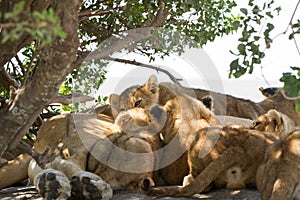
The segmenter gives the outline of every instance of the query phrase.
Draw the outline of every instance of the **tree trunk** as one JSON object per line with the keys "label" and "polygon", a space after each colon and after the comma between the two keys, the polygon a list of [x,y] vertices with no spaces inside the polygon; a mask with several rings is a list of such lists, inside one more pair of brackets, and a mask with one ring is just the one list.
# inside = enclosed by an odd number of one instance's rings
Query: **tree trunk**
{"label": "tree trunk", "polygon": [[68,38],[62,39],[55,39],[51,45],[43,48],[40,52],[40,61],[35,73],[29,81],[12,93],[8,106],[0,110],[0,122],[1,126],[0,145],[0,156],[7,150],[10,150],[16,147],[22,137],[29,129],[44,107],[49,104],[56,95],[59,87],[66,77],[73,69],[72,63],[75,61],[77,51],[79,44],[78,36],[77,32],[78,28],[78,13],[81,2],[80,0],[69,0],[65,1],[55,1],[53,7],[61,22],[62,29],[66,32]]}

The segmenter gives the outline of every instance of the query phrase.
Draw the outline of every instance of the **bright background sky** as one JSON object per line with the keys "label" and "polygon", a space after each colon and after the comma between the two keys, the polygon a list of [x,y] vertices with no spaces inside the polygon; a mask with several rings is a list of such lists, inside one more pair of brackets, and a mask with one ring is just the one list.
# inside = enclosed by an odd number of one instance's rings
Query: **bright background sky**
{"label": "bright background sky", "polygon": [[[288,34],[282,35],[275,39],[270,49],[265,51],[266,55],[262,62],[263,68],[257,67],[251,76],[247,74],[237,79],[228,79],[229,67],[232,60],[237,59],[228,51],[231,50],[235,51],[238,44],[237,38],[240,38],[240,33],[233,34],[219,38],[212,43],[207,44],[203,49],[198,50],[194,56],[196,60],[192,62],[189,56],[172,56],[163,60],[157,59],[152,65],[163,67],[173,71],[172,73],[177,73],[177,77],[184,78],[183,85],[190,87],[207,89],[243,98],[250,99],[254,101],[260,101],[264,98],[260,93],[258,87],[281,87],[283,84],[279,80],[283,72],[290,71],[289,66],[299,66],[300,61],[300,57],[293,40],[288,40],[289,30]],[[125,65],[117,63],[111,63],[108,67],[107,79],[101,87],[99,93],[103,96],[113,93],[119,93],[131,85],[140,84],[146,81],[148,77],[152,74],[158,75],[160,81],[169,81],[167,77],[161,73],[157,74],[155,71],[129,65]],[[273,23],[275,27],[271,34],[271,38],[280,33],[284,32],[288,25],[293,12],[298,1],[296,0],[289,0],[288,2],[280,1],[282,10],[280,16],[268,22]],[[135,60],[140,62],[147,63],[147,59],[141,57],[136,55],[121,55],[117,56],[124,59]],[[294,24],[300,17],[300,11],[297,12],[294,18]],[[263,79],[262,73],[266,77]],[[244,4],[248,2],[243,0]]]}

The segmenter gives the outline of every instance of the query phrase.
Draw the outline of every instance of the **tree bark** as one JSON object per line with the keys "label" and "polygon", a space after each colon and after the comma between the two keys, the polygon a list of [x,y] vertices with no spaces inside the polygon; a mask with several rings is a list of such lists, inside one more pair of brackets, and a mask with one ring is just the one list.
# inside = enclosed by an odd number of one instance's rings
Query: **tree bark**
{"label": "tree bark", "polygon": [[0,110],[0,122],[1,126],[0,145],[0,155],[2,156],[5,151],[8,151],[16,147],[22,137],[29,129],[44,107],[50,103],[57,94],[59,86],[73,69],[72,63],[76,60],[76,55],[79,44],[78,33],[77,35],[78,25],[78,13],[81,2],[80,0],[73,0],[61,1],[57,0],[52,6],[61,21],[62,29],[67,33],[67,38],[63,39],[59,38],[55,39],[51,45],[41,49],[40,56],[40,62],[31,80],[26,83],[15,91],[10,98],[9,105],[5,108]]}

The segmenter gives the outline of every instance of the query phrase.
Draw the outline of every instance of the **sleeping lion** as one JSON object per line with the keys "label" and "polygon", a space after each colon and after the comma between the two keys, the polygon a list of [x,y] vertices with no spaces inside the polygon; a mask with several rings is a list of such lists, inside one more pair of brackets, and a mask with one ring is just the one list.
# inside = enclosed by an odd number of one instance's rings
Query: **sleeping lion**
{"label": "sleeping lion", "polygon": [[[112,190],[121,188],[135,190],[139,190],[141,186],[141,182],[146,178],[151,181],[154,176],[155,162],[153,151],[160,148],[160,142],[155,135],[161,128],[157,122],[163,121],[165,117],[164,113],[159,110],[161,109],[153,106],[153,109],[122,112],[113,124],[110,120],[106,121],[97,119],[94,115],[84,114],[61,115],[53,117],[42,125],[37,136],[34,146],[35,152],[44,153],[49,147],[52,153],[56,153],[55,159],[46,165],[45,169],[40,168],[34,160],[31,161],[28,171],[29,176],[41,195],[47,199],[65,199],[71,196],[78,198],[93,199],[110,199],[112,196]],[[132,131],[128,133],[128,127],[129,123]]]}

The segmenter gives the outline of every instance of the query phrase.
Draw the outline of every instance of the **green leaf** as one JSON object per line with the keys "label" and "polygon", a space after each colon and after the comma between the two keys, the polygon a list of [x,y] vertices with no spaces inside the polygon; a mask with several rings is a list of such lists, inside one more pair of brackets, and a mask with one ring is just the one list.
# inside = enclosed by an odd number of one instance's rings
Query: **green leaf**
{"label": "green leaf", "polygon": [[270,17],[271,18],[273,18],[274,17],[271,12],[266,12],[266,15]]}
{"label": "green leaf", "polygon": [[255,41],[257,41],[261,38],[259,36],[255,36],[253,37]]}
{"label": "green leaf", "polygon": [[243,42],[247,42],[251,35],[249,34],[247,30],[244,29],[242,32],[242,38],[239,38],[239,41]]}
{"label": "green leaf", "polygon": [[128,19],[131,23],[133,20],[133,18],[131,14],[128,18]]}
{"label": "green leaf", "polygon": [[261,62],[260,58],[252,57],[252,63],[255,64],[260,64]]}
{"label": "green leaf", "polygon": [[248,14],[248,12],[246,8],[241,8],[240,10],[243,14],[247,16]]}
{"label": "green leaf", "polygon": [[258,14],[260,10],[258,6],[256,4],[252,10],[253,14],[257,15]]}
{"label": "green leaf", "polygon": [[238,29],[240,25],[240,21],[235,21],[233,23],[232,22],[233,30],[237,30]]}
{"label": "green leaf", "polygon": [[241,44],[238,45],[238,49],[241,55],[246,55],[246,46],[245,45],[241,43]]}
{"label": "green leaf", "polygon": [[267,26],[270,32],[271,31],[274,29],[274,25],[270,23],[267,23]]}
{"label": "green leaf", "polygon": [[282,10],[280,6],[276,8],[273,10],[277,11],[277,15],[279,15],[280,11]]}
{"label": "green leaf", "polygon": [[260,54],[259,47],[259,45],[254,44],[256,43],[251,43],[250,48],[251,46],[251,52],[252,50],[253,54],[258,55]]}
{"label": "green leaf", "polygon": [[236,72],[240,66],[239,63],[239,59],[235,59],[237,60],[232,61],[230,65],[230,68],[229,79],[232,75],[233,73],[234,77]]}

